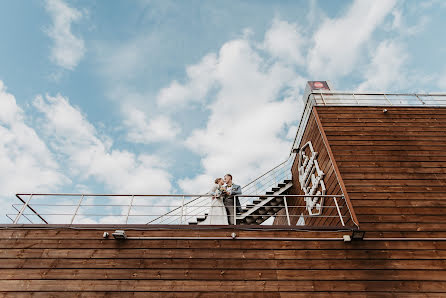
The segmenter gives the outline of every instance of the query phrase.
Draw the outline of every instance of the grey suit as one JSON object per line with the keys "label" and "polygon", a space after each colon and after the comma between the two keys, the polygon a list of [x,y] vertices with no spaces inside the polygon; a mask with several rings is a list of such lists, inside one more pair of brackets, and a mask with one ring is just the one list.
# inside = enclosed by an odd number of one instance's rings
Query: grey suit
{"label": "grey suit", "polygon": [[[234,184],[233,183],[230,189],[230,195],[226,195],[223,199],[223,202],[225,206],[227,211],[229,224],[234,224],[234,196],[242,194],[241,186]],[[235,197],[236,212],[241,214],[241,205],[238,197]]]}

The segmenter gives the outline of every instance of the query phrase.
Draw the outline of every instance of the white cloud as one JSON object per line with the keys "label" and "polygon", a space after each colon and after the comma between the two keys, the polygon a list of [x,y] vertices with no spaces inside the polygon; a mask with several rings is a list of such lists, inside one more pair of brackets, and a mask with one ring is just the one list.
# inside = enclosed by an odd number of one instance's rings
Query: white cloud
{"label": "white cloud", "polygon": [[149,143],[173,140],[181,131],[180,127],[169,118],[167,116],[161,115],[152,118],[148,120],[144,112],[133,107],[129,106],[124,112],[125,118],[124,123],[128,129],[127,134],[127,140],[137,143],[143,143],[147,144]]}
{"label": "white cloud", "polygon": [[217,59],[215,54],[209,54],[204,57],[200,63],[187,67],[186,71],[187,75],[187,83],[183,85],[174,80],[168,87],[162,89],[158,94],[157,101],[160,106],[172,106],[174,107],[178,105],[183,106],[190,102],[201,102],[213,86],[216,78],[215,70],[217,66]]}
{"label": "white cloud", "polygon": [[292,64],[300,65],[304,64],[305,60],[302,51],[306,41],[303,37],[301,31],[297,25],[276,19],[274,19],[272,26],[265,34],[263,46],[272,56]]}
{"label": "white cloud", "polygon": [[54,44],[51,50],[51,60],[58,65],[69,70],[73,70],[78,64],[84,55],[85,51],[85,47],[83,39],[74,35],[72,32],[71,27],[72,23],[79,21],[82,17],[82,13],[78,10],[68,6],[63,0],[47,0],[45,7],[52,19],[52,23],[51,27],[45,30],[48,35],[53,41]]}
{"label": "white cloud", "polygon": [[446,91],[446,68],[445,70],[439,77],[436,81],[436,85],[440,88]]}
{"label": "white cloud", "polygon": [[100,135],[95,128],[78,109],[70,104],[67,98],[60,95],[54,97],[48,96],[39,96],[34,100],[34,105],[44,116],[42,128],[48,138],[50,146],[64,158],[71,172],[75,175],[79,175],[81,179],[95,178],[99,182],[105,184],[106,188],[115,193],[167,193],[171,191],[170,175],[166,169],[163,161],[159,160],[156,156],[143,154],[137,155],[129,151],[113,149],[112,142],[107,136]]}
{"label": "white cloud", "polygon": [[421,16],[416,19],[417,23],[411,26],[409,26],[403,17],[403,13],[402,10],[398,10],[396,9],[392,11],[393,21],[392,20],[391,30],[393,30],[398,31],[400,35],[405,35],[410,36],[419,33],[424,30],[427,25],[429,21],[429,17],[425,16]]}
{"label": "white cloud", "polygon": [[390,13],[396,2],[392,0],[366,1],[355,0],[344,16],[336,19],[326,19],[322,24],[314,35],[314,45],[310,50],[308,54],[308,70],[311,75],[328,77],[332,79],[339,75],[343,76],[351,72],[357,65],[358,59],[365,43],[369,41],[377,26],[381,24],[385,17]]}
{"label": "white cloud", "polygon": [[284,160],[288,155],[291,144],[286,138],[286,130],[290,124],[298,120],[300,107],[300,98],[297,94],[304,85],[304,80],[291,68],[280,63],[268,64],[253,47],[250,41],[242,38],[225,43],[220,50],[215,67],[211,72],[215,74],[216,84],[218,88],[216,93],[207,97],[209,117],[206,127],[194,130],[191,135],[186,141],[186,146],[202,157],[201,161],[204,171],[196,176],[188,179],[181,180],[180,185],[186,192],[195,193],[206,190],[212,182],[215,177],[221,176],[228,172],[232,173],[236,182],[243,184]]}
{"label": "white cloud", "polygon": [[[18,203],[14,197],[14,193],[32,193],[53,191],[70,181],[61,171],[52,154],[33,128],[27,125],[24,112],[17,104],[14,96],[6,91],[4,84],[0,80],[0,191],[0,203],[4,206],[4,210],[9,208],[11,203]],[[0,221],[6,221],[1,218]]]}
{"label": "white cloud", "polygon": [[371,63],[366,68],[365,76],[366,80],[358,86],[357,90],[398,90],[409,85],[408,78],[408,72],[403,68],[408,58],[408,54],[402,45],[394,41],[390,41],[386,40],[386,41],[381,42],[373,52]]}

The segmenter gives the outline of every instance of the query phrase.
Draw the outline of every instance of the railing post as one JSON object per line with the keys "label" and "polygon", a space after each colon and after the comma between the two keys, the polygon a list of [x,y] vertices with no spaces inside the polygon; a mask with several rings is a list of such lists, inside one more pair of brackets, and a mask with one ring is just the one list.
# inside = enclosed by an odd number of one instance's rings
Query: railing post
{"label": "railing post", "polygon": [[338,213],[339,214],[342,225],[343,226],[345,226],[345,224],[341,213],[338,204],[336,197],[333,197]]}
{"label": "railing post", "polygon": [[233,210],[234,214],[234,223],[232,224],[236,225],[236,204],[237,196],[232,197],[234,198],[233,203],[234,207],[233,205],[234,209]]}
{"label": "railing post", "polygon": [[284,201],[285,209],[287,220],[287,222],[289,226],[291,225],[290,222],[289,212],[287,203],[287,199],[285,195],[284,197]]}
{"label": "railing post", "polygon": [[352,93],[352,95],[354,99],[355,100],[357,105],[359,105],[359,102],[356,97],[354,93]]}
{"label": "railing post", "polygon": [[383,95],[385,99],[386,99],[390,106],[392,106],[392,103],[391,102],[387,97],[385,93]]}
{"label": "railing post", "polygon": [[183,194],[182,199],[181,214],[180,224],[183,224],[184,206],[185,197]]}
{"label": "railing post", "polygon": [[80,198],[76,209],[71,220],[70,224],[73,224],[75,217],[76,216],[82,202],[83,201],[84,195],[82,195],[81,198]]}
{"label": "railing post", "polygon": [[418,95],[419,94],[415,94],[416,98],[424,105],[425,105],[425,102],[422,100],[421,99]]}
{"label": "railing post", "polygon": [[323,104],[325,107],[326,103],[322,92],[320,93]]}
{"label": "railing post", "polygon": [[132,195],[128,211],[126,217],[125,224],[127,224],[128,223],[128,219],[130,214],[133,203],[134,197],[134,195]]}
{"label": "railing post", "polygon": [[19,219],[23,213],[26,208],[29,204],[30,201],[33,196],[33,194],[30,194],[30,196],[26,202],[22,207],[20,211],[16,217],[13,223],[13,224],[17,224]]}

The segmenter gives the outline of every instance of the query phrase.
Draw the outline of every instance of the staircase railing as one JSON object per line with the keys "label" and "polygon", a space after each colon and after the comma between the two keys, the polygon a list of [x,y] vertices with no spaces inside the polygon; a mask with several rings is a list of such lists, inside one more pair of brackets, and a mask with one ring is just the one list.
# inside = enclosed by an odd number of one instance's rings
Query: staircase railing
{"label": "staircase railing", "polygon": [[[242,194],[247,195],[264,195],[265,192],[276,186],[283,181],[287,179],[291,179],[291,168],[295,154],[291,154],[288,159],[273,168],[242,187]],[[194,221],[198,215],[204,215],[210,207],[202,207],[205,206],[210,206],[210,202],[211,198],[208,196],[201,196],[187,202],[183,205],[174,209],[159,217],[148,222],[148,224],[171,224],[174,217],[185,210],[188,212],[183,216],[185,216],[186,221]],[[245,197],[241,202],[242,207],[251,203],[256,198],[252,197]]]}

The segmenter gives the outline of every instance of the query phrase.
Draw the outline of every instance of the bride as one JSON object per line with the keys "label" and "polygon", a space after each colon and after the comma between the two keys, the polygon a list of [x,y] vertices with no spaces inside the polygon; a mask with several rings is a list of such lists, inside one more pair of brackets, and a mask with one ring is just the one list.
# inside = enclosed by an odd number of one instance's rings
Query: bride
{"label": "bride", "polygon": [[199,223],[205,225],[228,225],[228,220],[227,215],[226,208],[223,202],[223,198],[222,193],[224,190],[224,182],[222,178],[217,178],[214,185],[209,193],[212,195],[211,200],[211,206],[209,210],[208,215],[205,220]]}

